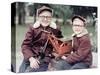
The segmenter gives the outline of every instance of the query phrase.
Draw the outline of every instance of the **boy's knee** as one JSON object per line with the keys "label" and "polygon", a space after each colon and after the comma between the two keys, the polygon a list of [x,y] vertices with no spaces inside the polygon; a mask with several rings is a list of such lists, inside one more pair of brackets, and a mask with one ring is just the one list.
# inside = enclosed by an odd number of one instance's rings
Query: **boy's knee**
{"label": "boy's knee", "polygon": [[53,69],[58,70],[64,70],[66,67],[65,66],[69,67],[70,65],[66,62],[68,61],[62,60],[57,60],[59,61],[54,61],[52,64],[51,62]]}
{"label": "boy's knee", "polygon": [[23,61],[20,66],[19,71],[19,73],[21,73],[25,72],[26,68],[29,66],[29,62],[28,62],[24,60]]}
{"label": "boy's knee", "polygon": [[75,64],[75,65],[70,68],[72,69],[83,69],[88,68],[88,65],[81,63],[77,63],[79,64]]}

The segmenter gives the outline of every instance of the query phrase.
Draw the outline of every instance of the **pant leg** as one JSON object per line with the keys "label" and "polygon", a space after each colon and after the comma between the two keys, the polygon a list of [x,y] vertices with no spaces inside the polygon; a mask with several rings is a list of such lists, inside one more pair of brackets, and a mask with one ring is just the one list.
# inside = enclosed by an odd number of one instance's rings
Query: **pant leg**
{"label": "pant leg", "polygon": [[56,61],[55,59],[55,62],[53,64],[53,68],[56,70],[69,70],[72,66],[66,61],[61,59]]}
{"label": "pant leg", "polygon": [[37,69],[37,72],[46,71],[48,70],[48,63],[42,63],[41,65],[40,63],[40,67],[41,68]]}
{"label": "pant leg", "polygon": [[72,69],[85,69],[90,67],[86,64],[84,63],[83,63],[78,63],[74,64],[71,68]]}
{"label": "pant leg", "polygon": [[48,70],[48,63],[44,63],[44,62],[40,64],[38,69],[35,69],[30,67],[30,63],[27,61],[23,60],[23,61],[19,69],[19,73],[30,72],[39,72]]}
{"label": "pant leg", "polygon": [[42,63],[38,66],[40,67],[37,69],[31,68],[29,65],[25,71],[26,72],[38,72],[47,71],[48,69],[48,63]]}
{"label": "pant leg", "polygon": [[28,66],[30,66],[29,62],[25,60],[24,59],[19,69],[19,73],[24,73]]}

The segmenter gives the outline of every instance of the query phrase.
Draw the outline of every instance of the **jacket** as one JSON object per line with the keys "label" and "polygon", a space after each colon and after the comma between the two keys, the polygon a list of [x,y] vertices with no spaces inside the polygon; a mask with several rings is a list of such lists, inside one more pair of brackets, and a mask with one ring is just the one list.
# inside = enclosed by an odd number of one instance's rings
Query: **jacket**
{"label": "jacket", "polygon": [[[39,58],[37,57],[41,54],[39,54],[41,51],[41,49],[45,44],[47,40],[47,36],[46,33],[42,32],[42,30],[45,30],[53,33],[56,37],[61,38],[63,37],[61,32],[59,28],[54,28],[49,26],[45,27],[45,28],[41,26],[41,25],[36,27],[35,24],[34,26],[30,26],[28,31],[27,32],[24,40],[21,47],[22,48],[22,52],[25,60],[27,60],[31,57]],[[45,51],[45,55],[44,62],[48,62],[46,63],[50,62],[51,56],[52,58],[51,53],[53,49],[52,45],[49,43],[48,43]]]}
{"label": "jacket", "polygon": [[90,66],[92,63],[92,55],[91,46],[92,48],[89,35],[86,29],[83,31],[84,32],[78,35],[75,35],[74,33],[73,38],[73,52],[67,57],[67,61],[72,64],[74,64],[80,62],[86,63],[86,64]]}

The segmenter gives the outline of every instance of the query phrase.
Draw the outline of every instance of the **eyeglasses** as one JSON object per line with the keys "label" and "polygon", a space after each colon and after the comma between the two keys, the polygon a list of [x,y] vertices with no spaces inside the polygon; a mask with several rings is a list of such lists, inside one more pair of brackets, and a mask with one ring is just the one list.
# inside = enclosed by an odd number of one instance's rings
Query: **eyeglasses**
{"label": "eyeglasses", "polygon": [[40,18],[45,19],[46,18],[47,19],[51,19],[53,17],[49,16],[39,16]]}
{"label": "eyeglasses", "polygon": [[84,25],[73,25],[73,27],[84,27]]}

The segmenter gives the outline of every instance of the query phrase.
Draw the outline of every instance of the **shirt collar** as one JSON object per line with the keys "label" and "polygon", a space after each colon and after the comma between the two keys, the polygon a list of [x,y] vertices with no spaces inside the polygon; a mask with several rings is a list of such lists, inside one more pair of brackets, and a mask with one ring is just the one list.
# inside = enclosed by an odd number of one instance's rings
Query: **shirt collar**
{"label": "shirt collar", "polygon": [[[54,29],[57,29],[57,26],[55,22],[50,22],[52,23],[48,26]],[[36,21],[33,25],[34,28],[36,28],[40,27],[40,22],[38,21]]]}
{"label": "shirt collar", "polygon": [[88,33],[87,29],[84,29],[82,33],[78,34],[73,33],[72,36],[81,37],[87,34],[88,34]]}

